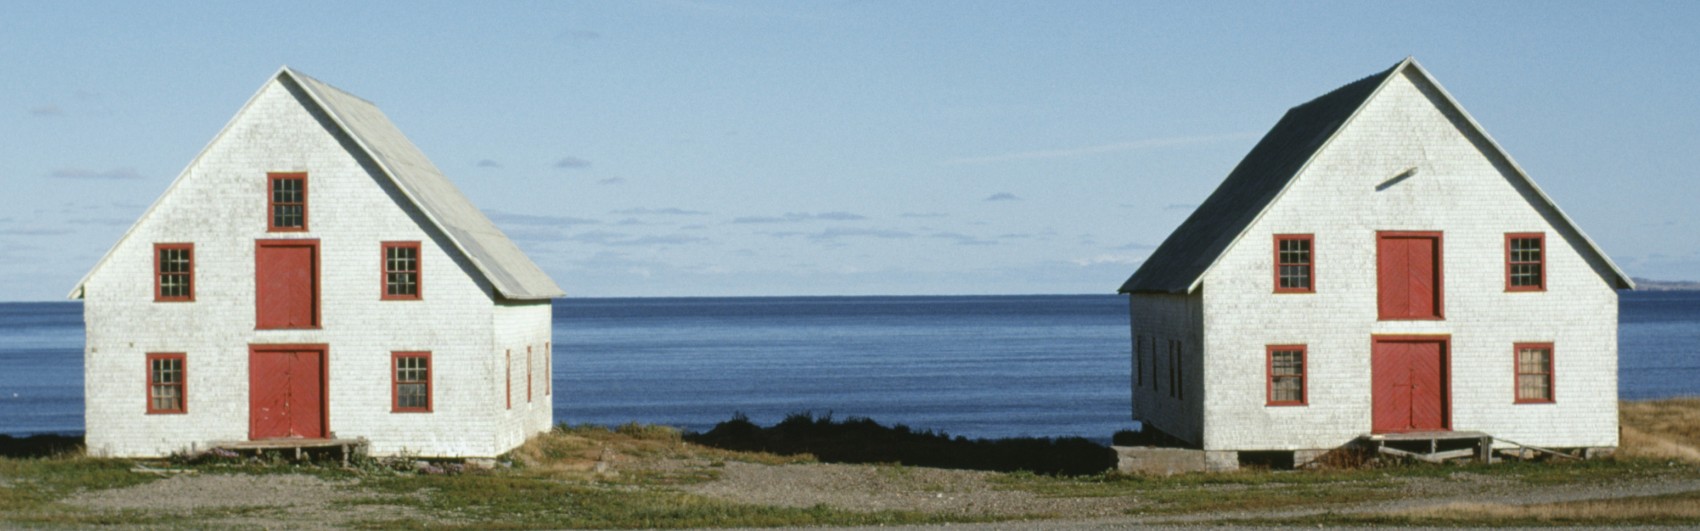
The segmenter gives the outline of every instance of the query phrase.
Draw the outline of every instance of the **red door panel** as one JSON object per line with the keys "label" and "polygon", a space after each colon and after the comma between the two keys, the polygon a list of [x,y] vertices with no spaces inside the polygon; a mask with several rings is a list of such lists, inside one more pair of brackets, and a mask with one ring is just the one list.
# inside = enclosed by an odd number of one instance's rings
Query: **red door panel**
{"label": "red door panel", "polygon": [[257,439],[284,437],[288,432],[288,398],[290,390],[287,381],[291,355],[284,352],[254,353],[250,354],[250,438]]}
{"label": "red door panel", "polygon": [[1441,253],[1441,238],[1439,233],[1384,233],[1378,235],[1377,248],[1378,313],[1380,319],[1438,319],[1442,317],[1443,285]]}
{"label": "red door panel", "polygon": [[250,438],[255,440],[277,438],[324,438],[327,432],[325,419],[324,388],[324,347],[278,346],[254,346],[250,353]]}
{"label": "red door panel", "polygon": [[260,329],[288,329],[313,328],[318,326],[317,240],[262,240],[256,243],[256,327]]}
{"label": "red door panel", "polygon": [[1449,430],[1449,397],[1445,339],[1421,339],[1416,340],[1378,340],[1374,343],[1372,355],[1372,431],[1376,433]]}

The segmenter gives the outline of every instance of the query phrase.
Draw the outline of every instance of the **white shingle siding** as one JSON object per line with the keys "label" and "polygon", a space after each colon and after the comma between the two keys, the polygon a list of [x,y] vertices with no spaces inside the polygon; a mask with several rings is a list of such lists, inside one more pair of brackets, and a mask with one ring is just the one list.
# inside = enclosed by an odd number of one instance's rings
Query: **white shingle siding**
{"label": "white shingle siding", "polygon": [[[326,128],[328,123],[279,80],[268,83],[91,274],[83,286],[87,335],[85,392],[88,448],[98,455],[151,456],[249,438],[249,344],[327,344],[328,425],[334,437],[369,439],[374,455],[405,453],[442,456],[494,456],[509,449],[552,423],[546,400],[528,410],[522,423],[511,420],[492,391],[497,369],[491,358],[496,345],[534,346],[539,352],[550,339],[549,301],[512,306],[496,304],[491,286],[405,201],[387,178],[372,171]],[[320,330],[255,330],[255,239],[319,239]],[[309,231],[275,234],[266,230],[266,172],[297,171],[308,173]],[[146,353],[186,352],[187,414],[146,415]],[[431,351],[431,413],[392,413],[390,353],[397,351]],[[194,302],[153,302],[153,243],[194,243]],[[421,241],[422,300],[381,300],[381,245],[385,241]]]}
{"label": "white shingle siding", "polygon": [[[1204,365],[1199,353],[1204,352],[1202,298],[1198,295],[1140,294],[1130,298],[1131,315],[1136,341],[1142,341],[1144,345],[1136,345],[1134,369],[1144,368],[1143,384],[1136,374],[1133,398],[1136,418],[1167,434],[1195,444],[1199,443],[1203,429],[1204,381]],[[1180,341],[1182,367],[1179,375],[1185,394],[1171,397],[1170,373],[1175,367],[1171,366],[1169,346],[1171,341]]]}
{"label": "white shingle siding", "polygon": [[[1613,268],[1549,206],[1422,74],[1410,69],[1397,72],[1206,272],[1194,297],[1202,297],[1203,371],[1202,447],[1211,450],[1293,450],[1337,447],[1371,431],[1371,347],[1376,335],[1449,334],[1451,429],[1483,431],[1499,438],[1545,447],[1611,447],[1617,445],[1617,297],[1611,282]],[[1442,231],[1444,319],[1436,321],[1378,321],[1376,231]],[[1306,406],[1267,407],[1266,346],[1276,344],[1308,345]],[[1514,404],[1514,342],[1553,342],[1555,404]],[[1273,293],[1273,236],[1293,233],[1314,235],[1315,294]],[[1510,232],[1545,232],[1546,291],[1506,292],[1505,235]],[[1162,316],[1172,304],[1160,296],[1133,295],[1134,334],[1164,333],[1173,319]],[[1182,436],[1189,427],[1162,403],[1142,404],[1136,390],[1135,414],[1168,433]],[[1384,186],[1389,180],[1413,167],[1416,175]]]}

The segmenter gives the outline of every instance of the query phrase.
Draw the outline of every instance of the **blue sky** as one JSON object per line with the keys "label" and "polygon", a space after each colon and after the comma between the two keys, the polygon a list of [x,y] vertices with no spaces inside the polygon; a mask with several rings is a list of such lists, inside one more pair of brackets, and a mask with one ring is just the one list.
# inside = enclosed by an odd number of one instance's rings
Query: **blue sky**
{"label": "blue sky", "polygon": [[1700,3],[1446,2],[748,2],[636,1],[550,3],[0,3],[0,176],[9,200],[0,211],[0,300],[55,300],[65,294],[268,77],[284,64],[377,103],[424,152],[573,296],[1111,293],[1221,179],[1286,109],[1414,54],[1580,225],[1633,276],[1700,280],[1700,96]]}

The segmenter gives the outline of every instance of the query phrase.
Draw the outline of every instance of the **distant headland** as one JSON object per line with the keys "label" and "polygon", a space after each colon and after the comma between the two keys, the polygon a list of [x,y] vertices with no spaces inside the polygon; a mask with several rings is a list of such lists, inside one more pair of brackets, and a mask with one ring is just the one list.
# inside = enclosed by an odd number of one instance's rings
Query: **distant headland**
{"label": "distant headland", "polygon": [[1637,291],[1700,291],[1700,282],[1692,281],[1680,281],[1656,280],[1641,278],[1633,278]]}

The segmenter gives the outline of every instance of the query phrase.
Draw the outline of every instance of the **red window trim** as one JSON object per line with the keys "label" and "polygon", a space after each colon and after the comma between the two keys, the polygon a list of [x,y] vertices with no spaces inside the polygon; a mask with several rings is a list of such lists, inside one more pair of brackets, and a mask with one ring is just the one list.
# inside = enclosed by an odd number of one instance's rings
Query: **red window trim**
{"label": "red window trim", "polygon": [[505,351],[505,394],[506,408],[512,410],[512,375],[511,348]]}
{"label": "red window trim", "polygon": [[[1556,375],[1555,371],[1556,359],[1556,350],[1553,342],[1524,342],[1513,344],[1513,390],[1514,404],[1548,404],[1556,402]],[[1521,366],[1519,356],[1522,349],[1545,349],[1547,353],[1547,370],[1548,398],[1525,399],[1518,395],[1520,388],[1517,380],[1526,373],[1521,372]]]}
{"label": "red window trim", "polygon": [[284,247],[295,246],[312,248],[312,269],[310,273],[313,281],[313,289],[311,294],[313,308],[311,325],[304,327],[287,328],[273,327],[261,327],[258,322],[260,298],[255,297],[256,319],[256,330],[315,330],[322,329],[322,300],[320,296],[320,287],[322,283],[320,264],[320,240],[315,238],[296,238],[292,239],[257,239],[255,252],[256,268],[259,267],[260,254],[259,249],[263,247]]}
{"label": "red window trim", "polygon": [[[1381,313],[1380,294],[1380,285],[1376,286],[1378,299],[1377,303],[1378,313],[1378,321],[1438,321],[1445,320],[1444,257],[1444,236],[1442,231],[1377,231],[1377,249],[1381,239],[1389,237],[1426,237],[1435,239],[1435,315],[1415,317],[1411,316],[1390,316]],[[1379,270],[1376,281],[1379,282]]]}
{"label": "red window trim", "polygon": [[[187,414],[187,372],[186,353],[147,353],[146,358],[144,380],[145,378],[147,399],[146,406],[146,414]],[[178,361],[181,369],[180,380],[175,385],[178,389],[180,401],[178,409],[155,409],[154,404],[154,386],[152,364],[155,359],[174,359]]]}
{"label": "red window trim", "polygon": [[[1274,293],[1314,293],[1317,281],[1316,274],[1316,250],[1313,234],[1274,234],[1273,239],[1273,279]],[[1305,263],[1308,275],[1308,287],[1300,288],[1282,288],[1281,283],[1281,245],[1282,241],[1304,241],[1308,243],[1309,262]]]}
{"label": "red window trim", "polygon": [[[1266,406],[1308,406],[1308,364],[1309,358],[1307,345],[1299,344],[1288,344],[1284,345],[1267,345],[1266,350]],[[1278,401],[1273,397],[1274,379],[1273,354],[1277,351],[1296,351],[1300,351],[1300,367],[1298,377],[1300,382],[1299,401]]]}
{"label": "red window trim", "polygon": [[[381,243],[380,266],[380,286],[381,300],[421,300],[423,293],[423,280],[421,242],[417,241],[386,241]],[[388,274],[393,273],[389,268],[388,254],[391,248],[410,248],[414,250],[415,259],[413,272],[415,281],[415,293],[411,295],[394,295],[389,293],[388,286]]]}
{"label": "red window trim", "polygon": [[528,345],[526,349],[526,367],[527,371],[526,384],[526,393],[527,403],[533,402],[533,390],[534,374],[533,370],[534,362],[533,347]]}
{"label": "red window trim", "polygon": [[[433,411],[435,401],[433,396],[436,367],[432,361],[432,353],[428,351],[398,351],[392,353],[390,372],[392,383],[392,412],[399,413],[429,413]],[[402,407],[399,403],[399,387],[401,383],[398,372],[399,368],[397,364],[401,358],[422,358],[426,359],[425,391],[426,405],[422,407]]]}
{"label": "red window trim", "polygon": [[[266,197],[266,209],[265,213],[267,232],[304,232],[308,230],[310,218],[310,202],[308,176],[306,172],[268,172],[267,176],[265,193]],[[273,183],[281,179],[300,179],[302,184],[301,192],[302,222],[301,227],[279,227],[275,225]]]}
{"label": "red window trim", "polygon": [[[1504,242],[1505,254],[1505,292],[1539,292],[1546,291],[1547,275],[1548,248],[1545,242],[1544,233],[1535,232],[1531,233],[1506,233]],[[1513,239],[1534,239],[1540,241],[1540,264],[1539,284],[1531,286],[1513,286],[1512,281],[1512,243]]]}
{"label": "red window trim", "polygon": [[[154,302],[193,302],[195,298],[195,290],[197,283],[195,277],[195,270],[196,254],[193,243],[155,243],[153,257],[154,273],[153,277],[154,287]],[[189,250],[189,266],[188,277],[189,293],[185,296],[164,296],[161,290],[161,273],[160,264],[162,250]]]}

